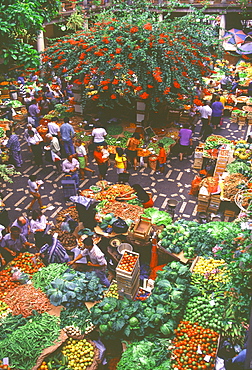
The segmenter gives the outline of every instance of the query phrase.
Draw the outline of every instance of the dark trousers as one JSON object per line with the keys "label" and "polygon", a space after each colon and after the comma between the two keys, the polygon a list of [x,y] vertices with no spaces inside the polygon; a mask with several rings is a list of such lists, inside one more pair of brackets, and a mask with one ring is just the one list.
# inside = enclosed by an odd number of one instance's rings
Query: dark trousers
{"label": "dark trousers", "polygon": [[35,164],[37,165],[41,165],[43,164],[42,153],[41,145],[39,144],[35,145],[31,145],[31,149],[34,157]]}

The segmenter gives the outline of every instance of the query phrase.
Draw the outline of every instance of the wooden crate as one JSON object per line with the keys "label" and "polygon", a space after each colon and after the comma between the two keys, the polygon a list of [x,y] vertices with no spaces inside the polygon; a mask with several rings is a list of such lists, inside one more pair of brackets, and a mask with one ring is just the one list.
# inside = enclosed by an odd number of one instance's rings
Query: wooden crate
{"label": "wooden crate", "polygon": [[[140,253],[136,253],[132,251],[125,251],[119,262],[117,267],[116,268],[116,275],[119,279],[119,277],[132,279],[135,274],[136,274],[139,269],[140,271],[139,254]],[[138,257],[136,261],[135,265],[132,271],[130,272],[123,270],[122,270],[118,267],[123,259],[125,254],[126,253]],[[117,279],[116,279],[117,281],[119,280]]]}
{"label": "wooden crate", "polygon": [[192,167],[195,169],[201,169],[203,164],[203,157],[201,158],[196,158],[195,157],[194,162]]}

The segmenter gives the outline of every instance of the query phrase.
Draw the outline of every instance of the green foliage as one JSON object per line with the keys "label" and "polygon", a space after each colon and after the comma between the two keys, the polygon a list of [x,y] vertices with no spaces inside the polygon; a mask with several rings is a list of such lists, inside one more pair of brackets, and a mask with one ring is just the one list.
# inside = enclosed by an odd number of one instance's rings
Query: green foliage
{"label": "green foliage", "polygon": [[60,4],[59,0],[36,0],[32,1],[28,0],[6,0],[1,2],[0,7],[0,57],[4,59],[4,64],[9,65],[17,64],[18,65],[22,64],[25,67],[33,68],[39,66],[39,56],[37,50],[29,43],[36,41],[37,36],[39,31],[43,29],[43,23],[50,20],[54,16],[56,15]]}
{"label": "green foliage", "polygon": [[78,30],[76,29],[81,29],[83,28],[84,20],[84,15],[82,14],[82,10],[78,8],[76,8],[76,9],[69,17],[66,24],[66,29],[68,30],[72,30],[75,32]]}
{"label": "green foliage", "polygon": [[113,107],[114,105],[123,103],[132,104],[132,100],[140,98],[145,100],[154,110],[159,103],[169,103],[169,105],[180,105],[189,100],[195,79],[200,79],[210,71],[210,62],[216,59],[219,48],[219,42],[216,29],[208,21],[208,16],[201,11],[195,10],[184,16],[174,19],[168,17],[163,21],[158,21],[158,14],[149,9],[149,4],[142,0],[138,0],[132,5],[116,2],[112,7],[101,12],[94,21],[93,27],[85,31],[59,39],[45,51],[43,61],[48,70],[55,69],[61,73],[67,72],[76,77],[74,83],[86,86],[81,99],[84,106],[89,98],[101,105]]}

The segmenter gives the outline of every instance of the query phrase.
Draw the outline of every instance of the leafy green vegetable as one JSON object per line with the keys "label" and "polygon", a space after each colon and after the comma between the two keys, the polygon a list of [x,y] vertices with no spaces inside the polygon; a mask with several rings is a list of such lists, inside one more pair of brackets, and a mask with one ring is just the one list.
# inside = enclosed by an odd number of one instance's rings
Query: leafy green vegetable
{"label": "leafy green vegetable", "polygon": [[60,313],[60,327],[63,328],[67,326],[71,326],[78,327],[81,331],[83,333],[85,332],[86,328],[90,325],[91,321],[91,316],[89,311],[84,304],[81,307],[77,308],[70,308],[62,309]]}
{"label": "leafy green vegetable", "polygon": [[23,370],[30,370],[35,364],[38,357],[44,348],[50,347],[59,336],[60,330],[57,317],[44,313],[41,314],[37,314],[31,318],[29,320],[25,325],[21,326],[15,330],[6,338],[0,342],[0,358],[9,357],[11,362],[11,366]]}
{"label": "leafy green vegetable", "polygon": [[117,366],[117,370],[127,370],[131,369],[140,370],[155,370],[162,369],[162,367],[158,367],[165,363],[165,369],[163,366],[163,369],[169,370],[171,369],[170,362],[168,358],[168,341],[157,338],[151,338],[149,339],[144,339],[144,340],[127,345],[126,351],[122,355],[121,359]]}
{"label": "leafy green vegetable", "polygon": [[172,220],[171,215],[164,211],[159,211],[158,209],[154,208],[149,208],[144,211],[144,216],[149,217],[151,218],[151,222],[159,226],[160,225],[168,225],[172,223]]}
{"label": "leafy green vegetable", "polygon": [[66,273],[62,275],[60,279],[58,277],[54,280],[47,286],[46,293],[49,298],[51,303],[56,306],[61,305],[61,304],[67,307],[78,307],[82,305],[86,301],[93,301],[100,300],[103,295],[103,288],[100,283],[99,279],[94,272],[90,272],[82,273],[77,271],[73,271],[70,273]]}

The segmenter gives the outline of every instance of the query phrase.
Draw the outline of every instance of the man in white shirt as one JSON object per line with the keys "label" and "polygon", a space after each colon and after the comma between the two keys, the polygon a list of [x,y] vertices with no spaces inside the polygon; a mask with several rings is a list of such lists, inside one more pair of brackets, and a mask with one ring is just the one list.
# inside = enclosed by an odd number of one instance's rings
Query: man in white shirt
{"label": "man in white shirt", "polygon": [[199,106],[198,109],[201,115],[201,119],[202,125],[200,133],[202,140],[204,141],[209,134],[210,134],[212,130],[210,124],[211,126],[211,122],[212,110],[210,106],[210,102],[209,101],[205,101],[204,104],[206,105],[202,106]]}
{"label": "man in white shirt", "polygon": [[101,284],[107,286],[105,287],[109,287],[110,283],[106,276],[105,270],[106,272],[107,263],[103,253],[97,245],[93,243],[93,241],[91,237],[87,237],[83,242],[83,246],[79,249],[83,249],[78,256],[68,263],[69,265],[73,265],[74,264],[85,256],[91,261],[87,261],[87,265],[95,272],[97,276],[100,280]]}
{"label": "man in white shirt", "polygon": [[49,134],[50,134],[54,137],[60,138],[60,128],[58,124],[57,125],[58,119],[57,117],[53,117],[51,122],[48,123],[48,130]]}
{"label": "man in white shirt", "polygon": [[96,146],[106,146],[105,137],[107,134],[106,130],[100,126],[101,125],[97,123],[95,128],[92,131],[93,141]]}
{"label": "man in white shirt", "polygon": [[75,181],[77,190],[78,190],[79,186],[79,177],[78,173],[79,167],[79,162],[75,157],[74,159],[74,155],[70,154],[71,155],[68,155],[67,159],[64,160],[62,164],[62,169],[65,174],[70,175],[73,180]]}
{"label": "man in white shirt", "polygon": [[56,166],[57,170],[60,172],[61,167],[60,162],[61,160],[60,145],[57,137],[53,137],[49,132],[45,137],[47,142],[48,142],[48,146],[45,147],[45,150],[50,150],[50,158]]}

